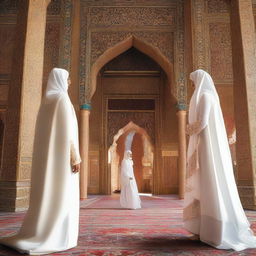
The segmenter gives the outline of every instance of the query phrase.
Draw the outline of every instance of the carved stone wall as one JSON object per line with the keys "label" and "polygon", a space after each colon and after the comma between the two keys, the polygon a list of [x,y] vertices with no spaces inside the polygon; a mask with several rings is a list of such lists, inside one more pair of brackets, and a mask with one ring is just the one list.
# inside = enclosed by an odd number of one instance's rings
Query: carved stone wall
{"label": "carved stone wall", "polygon": [[[1,160],[2,160],[3,140],[4,133],[5,129],[5,119],[6,111],[8,104],[8,98],[9,86],[11,77],[11,73],[13,56],[14,44],[16,29],[16,19],[17,5],[17,1],[13,0],[14,1],[10,1],[5,0],[0,2],[0,46],[1,44],[0,53],[0,116],[1,122],[0,139],[1,137],[0,144],[0,166],[2,165]],[[0,170],[0,176],[1,174],[1,168]]]}
{"label": "carved stone wall", "polygon": [[165,32],[151,31],[150,33],[142,31],[129,32],[123,31],[111,31],[107,32],[101,31],[103,32],[92,32],[91,35],[91,65],[108,49],[118,43],[130,37],[130,36],[134,36],[145,42],[150,44],[160,49],[163,54],[169,59],[172,64],[173,62],[173,50],[174,44],[173,46],[174,39],[173,32]]}
{"label": "carved stone wall", "polygon": [[205,0],[196,0],[192,1],[192,14],[194,26],[193,36],[194,40],[193,45],[194,43],[193,52],[193,68],[196,69],[200,68],[203,69],[208,70],[207,61],[207,55],[205,35]]}
{"label": "carved stone wall", "polygon": [[233,91],[233,77],[232,54],[231,34],[230,23],[230,0],[193,0],[192,14],[194,26],[193,30],[194,32],[193,39],[194,37],[193,58],[193,69],[201,68],[209,72],[214,80],[216,88],[220,97],[221,104],[223,112],[228,135],[232,134],[235,128],[234,120]]}
{"label": "carved stone wall", "polygon": [[71,44],[72,24],[72,15],[73,7],[72,0],[62,0],[62,10],[61,14],[62,18],[62,28],[61,41],[60,54],[59,63],[59,67],[66,69],[70,72],[71,60]]}
{"label": "carved stone wall", "polygon": [[43,83],[43,88],[45,88],[47,81],[49,73],[53,67],[57,66],[58,64],[59,58],[60,38],[61,29],[61,25],[59,21],[54,20],[54,21],[49,22],[48,20],[46,27],[45,47],[44,62]]}
{"label": "carved stone wall", "polygon": [[173,26],[175,23],[174,19],[175,13],[175,9],[168,7],[167,8],[163,7],[148,8],[140,7],[123,7],[92,7],[90,10],[90,15],[91,19],[90,21],[91,25],[100,26],[104,26],[106,27],[114,25],[133,26],[151,26],[168,25]]}
{"label": "carved stone wall", "polygon": [[193,0],[192,10],[194,26],[194,43],[193,56],[194,62],[193,64],[194,68],[202,68],[210,72],[217,83],[227,83],[232,84],[232,52],[231,43],[230,20],[230,15],[229,11],[230,7],[230,2],[227,0]]}
{"label": "carved stone wall", "polygon": [[13,45],[15,33],[15,24],[1,24],[0,27],[0,42],[1,46],[0,53],[0,107],[2,112],[6,109],[8,98],[8,89],[10,80],[11,72],[12,61],[13,51]]}
{"label": "carved stone wall", "polygon": [[172,87],[172,92],[177,98],[179,102],[186,102],[186,88],[184,76],[184,41],[183,10],[183,0],[169,1],[162,0],[158,1],[111,1],[105,1],[81,0],[81,31],[80,60],[80,99],[82,104],[90,102],[90,71],[91,67],[106,50],[115,46],[115,45],[132,36],[159,49],[162,54],[174,65],[174,75]]}
{"label": "carved stone wall", "polygon": [[47,19],[45,39],[45,51],[44,64],[43,85],[43,89],[45,88],[47,81],[49,73],[53,67],[59,67],[64,68],[68,70],[70,69],[71,55],[71,38],[72,2],[71,0],[52,0],[47,10]]}
{"label": "carved stone wall", "polygon": [[16,14],[17,12],[17,6],[18,0],[3,0],[1,1],[0,2],[0,14],[3,15],[7,15]]}
{"label": "carved stone wall", "polygon": [[[9,86],[12,74],[12,68],[15,63],[15,57],[13,53],[15,43],[16,33],[23,35],[24,31],[16,31],[17,7],[17,0],[5,0],[0,2],[0,41],[1,45],[0,54],[0,159],[2,159],[2,152],[3,150],[6,167],[1,164],[0,176],[4,181],[0,184],[11,191],[16,192],[10,186],[9,181],[21,180],[25,182],[18,191],[16,196],[19,203],[15,206],[20,209],[27,207],[28,200],[31,165],[32,158],[26,156],[31,154],[32,145],[28,139],[29,143],[21,143],[21,150],[24,150],[25,157],[21,157],[20,171],[17,175],[15,164],[13,164],[13,168],[6,168],[8,161],[14,163],[17,159],[16,150],[12,150],[16,142],[6,143],[3,148],[3,141],[7,141],[2,136],[8,132],[10,134],[13,132],[15,139],[21,138],[25,142],[24,135],[31,138],[32,122],[28,122],[24,128],[25,133],[21,133],[18,126],[11,125],[13,121],[20,119],[16,116],[11,114],[7,119],[9,126],[6,126],[5,117],[6,109],[15,109],[19,112],[19,104],[21,95],[18,91],[8,100],[8,95],[10,90]],[[44,68],[43,85],[45,86],[49,71],[56,66],[60,66],[62,62],[59,58],[63,56],[70,61],[70,54],[63,53],[65,48],[65,43],[70,49],[69,41],[70,43],[71,25],[67,22],[71,20],[71,10],[70,6],[71,0],[52,0],[47,10],[47,21],[45,35],[45,45]],[[24,98],[28,97],[36,92],[35,88],[40,88],[40,83],[33,89],[31,86],[28,91],[24,91]],[[32,100],[30,103],[35,105],[39,104],[35,97],[36,103]],[[40,36],[41,29],[37,32]],[[33,55],[33,51],[29,54]],[[15,197],[12,193],[11,197]],[[27,16],[24,13],[24,18]],[[12,87],[13,91],[16,88]],[[63,40],[61,38],[65,36]]]}
{"label": "carved stone wall", "polygon": [[210,52],[210,61],[211,73],[216,82],[224,83],[232,83],[233,76],[232,57],[232,52],[230,26],[229,22],[210,22],[209,25],[209,30]]}
{"label": "carved stone wall", "polygon": [[208,13],[216,13],[218,14],[222,13],[226,13],[230,11],[230,0],[207,0],[207,5]]}
{"label": "carved stone wall", "polygon": [[62,8],[62,4],[63,0],[51,0],[51,2],[48,7],[47,14],[50,15],[60,15],[61,13]]}

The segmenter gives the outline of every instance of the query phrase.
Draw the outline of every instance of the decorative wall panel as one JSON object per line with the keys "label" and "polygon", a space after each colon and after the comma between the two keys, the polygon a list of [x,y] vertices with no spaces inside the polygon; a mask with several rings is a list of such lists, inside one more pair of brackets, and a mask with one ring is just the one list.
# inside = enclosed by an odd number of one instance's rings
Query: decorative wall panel
{"label": "decorative wall panel", "polygon": [[230,23],[215,22],[217,23],[209,23],[210,47],[210,55],[211,69],[211,73],[215,81],[221,81],[232,82],[233,75],[232,66],[232,49],[231,40]]}
{"label": "decorative wall panel", "polygon": [[220,100],[228,135],[233,132],[235,126],[234,121],[233,88],[232,44],[231,39],[230,16],[230,0],[193,0],[193,7],[192,11],[193,15],[193,25],[194,23],[193,32],[193,68],[196,69],[201,68],[209,72],[212,76],[219,95]]}
{"label": "decorative wall panel", "polygon": [[0,46],[1,44],[0,51],[0,73],[1,75],[5,74],[10,74],[11,72],[12,61],[13,53],[13,49],[15,37],[15,32],[16,26],[15,24],[12,24],[8,25],[1,25],[0,28]]}
{"label": "decorative wall panel", "polygon": [[184,2],[183,0],[179,0],[178,2],[177,0],[176,24],[175,43],[174,41],[175,46],[175,50],[174,48],[175,54],[174,66],[175,86],[175,95],[177,99],[178,103],[177,105],[183,107],[181,108],[186,109],[187,94],[186,77],[185,59],[184,38]]}
{"label": "decorative wall panel", "polygon": [[62,40],[61,41],[62,44],[60,48],[61,49],[60,54],[59,66],[65,69],[70,70],[71,64],[71,48],[72,20],[72,9],[73,7],[72,0],[63,0],[62,6],[63,32],[61,36]]}
{"label": "decorative wall panel", "polygon": [[232,50],[231,39],[230,20],[230,15],[228,11],[230,7],[230,1],[222,0],[194,0],[193,11],[194,26],[193,31],[194,44],[193,55],[194,69],[201,68],[211,73],[216,83],[227,84],[227,83],[232,84],[232,80],[233,76],[232,71]]}
{"label": "decorative wall panel", "polygon": [[194,69],[196,69],[200,68],[206,70],[208,70],[207,59],[207,54],[205,38],[206,38],[205,29],[205,21],[206,23],[205,16],[205,0],[194,0],[192,9],[193,7],[194,30],[194,34],[193,36],[194,40],[193,59],[193,63]]}
{"label": "decorative wall panel", "polygon": [[58,66],[59,58],[60,37],[60,34],[61,26],[60,22],[48,22],[46,26],[45,44],[44,63],[43,83],[43,87],[45,88],[47,81],[49,73],[51,69]]}
{"label": "decorative wall panel", "polygon": [[207,0],[207,5],[209,14],[210,13],[226,13],[230,11],[230,0]]}
{"label": "decorative wall panel", "polygon": [[[6,119],[5,117],[8,104],[8,100],[9,86],[11,77],[13,57],[13,53],[16,34],[16,19],[17,5],[17,1],[13,0],[14,1],[9,1],[0,1],[0,13],[1,17],[0,26],[0,46],[1,44],[0,51],[0,115],[1,119],[0,124],[0,166],[2,167],[2,157],[3,149],[4,135],[6,127]],[[12,161],[15,161],[15,156],[11,155],[13,156]],[[2,176],[1,172],[2,168],[0,169],[0,176]],[[19,94],[16,95],[19,97]],[[19,102],[19,99],[16,101]]]}
{"label": "decorative wall panel", "polygon": [[71,56],[71,44],[72,16],[72,0],[52,0],[47,10],[47,21],[45,39],[45,51],[44,64],[43,87],[45,88],[47,81],[49,73],[53,67],[60,67],[65,69],[70,70]]}
{"label": "decorative wall panel", "polygon": [[90,10],[90,19],[91,25],[96,26],[110,26],[115,25],[134,26],[138,27],[139,26],[162,26],[164,25],[171,26],[175,24],[175,20],[174,19],[175,15],[175,11],[173,8],[157,7],[153,8],[143,7],[92,7]]}
{"label": "decorative wall panel", "polygon": [[[81,1],[81,18],[80,33],[81,37],[80,54],[80,99],[82,104],[90,102],[90,69],[93,64],[105,51],[126,39],[133,36],[146,43],[158,49],[174,67],[173,71],[174,75],[172,91],[177,98],[179,102],[186,103],[186,89],[184,59],[184,43],[183,0],[175,1],[155,1],[153,4],[152,1],[143,2],[143,6],[138,4],[141,1],[131,2],[122,1],[118,2],[114,1],[104,2],[106,1]],[[161,2],[164,6],[157,6]]]}
{"label": "decorative wall panel", "polygon": [[61,13],[61,9],[63,1],[64,0],[51,0],[51,1],[47,9],[47,14],[50,15],[60,15]]}
{"label": "decorative wall panel", "polygon": [[79,94],[80,102],[81,104],[90,102],[89,98],[90,92],[90,88],[88,84],[87,83],[86,78],[88,81],[88,75],[87,77],[89,67],[89,63],[87,63],[87,59],[89,59],[89,52],[88,47],[89,41],[87,36],[88,32],[87,26],[88,27],[87,19],[89,8],[83,7],[81,7],[81,11],[80,16],[81,14],[80,34],[80,55],[79,82],[79,86],[80,96]]}
{"label": "decorative wall panel", "polygon": [[18,0],[1,0],[0,3],[0,13],[1,15],[10,14],[16,14],[17,10],[17,8]]}

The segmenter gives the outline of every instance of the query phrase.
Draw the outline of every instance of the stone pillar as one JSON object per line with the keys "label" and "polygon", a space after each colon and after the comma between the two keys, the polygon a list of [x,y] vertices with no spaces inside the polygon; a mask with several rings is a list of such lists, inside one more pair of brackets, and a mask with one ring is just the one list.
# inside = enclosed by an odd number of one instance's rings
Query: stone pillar
{"label": "stone pillar", "polygon": [[85,104],[81,106],[80,115],[80,152],[82,161],[81,165],[80,178],[80,197],[81,199],[85,199],[87,198],[88,180],[88,170],[89,166],[88,164],[89,156],[88,158],[89,150],[89,117],[91,106],[90,104]]}
{"label": "stone pillar", "polygon": [[44,43],[46,20],[47,6],[51,0],[25,0],[23,1],[18,1],[18,7],[16,35],[13,58],[12,73],[9,92],[8,106],[6,116],[6,122],[3,153],[3,159],[0,176],[0,210],[5,211],[16,211],[26,209],[28,206],[31,166],[33,147],[35,123],[41,99],[44,49]]}
{"label": "stone pillar", "polygon": [[256,107],[256,58],[255,54],[256,50],[255,28],[252,4],[252,0],[231,0],[231,27],[232,43],[233,59],[234,87],[235,117],[237,137],[236,149],[237,167],[237,183],[240,196],[244,208],[256,210],[256,189],[255,185],[256,179],[256,117],[255,113]]}
{"label": "stone pillar", "polygon": [[178,130],[179,142],[179,150],[178,165],[178,169],[179,177],[178,175],[179,181],[179,195],[180,199],[183,199],[184,198],[185,190],[185,185],[186,165],[186,147],[187,149],[186,142],[186,135],[185,131],[186,127],[186,111],[184,110],[180,110],[177,112],[178,120],[178,126],[179,132]]}

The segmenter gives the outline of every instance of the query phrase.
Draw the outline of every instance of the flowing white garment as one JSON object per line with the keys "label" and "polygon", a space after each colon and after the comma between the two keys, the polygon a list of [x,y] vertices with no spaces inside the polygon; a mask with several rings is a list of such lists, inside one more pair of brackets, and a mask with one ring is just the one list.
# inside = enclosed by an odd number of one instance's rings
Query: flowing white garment
{"label": "flowing white garment", "polygon": [[132,152],[130,151],[125,151],[125,155],[123,161],[122,159],[121,168],[121,188],[120,203],[122,207],[132,209],[136,209],[141,208],[141,201],[138,192],[138,190],[133,170],[133,161],[129,158],[128,154]]}
{"label": "flowing white garment", "polygon": [[72,172],[71,166],[80,162],[78,139],[78,129],[76,117],[74,110],[67,93],[68,86],[67,84],[68,72],[64,70],[54,68],[50,74],[45,97],[40,108],[37,120],[32,165],[31,191],[29,208],[21,228],[17,235],[0,240],[0,243],[11,247],[21,252],[33,255],[44,254],[66,250],[77,245],[79,221],[79,175]]}
{"label": "flowing white garment", "polygon": [[184,211],[184,216],[185,228],[191,232],[200,236],[200,240],[213,246],[220,249],[233,249],[238,251],[248,248],[256,248],[256,237],[254,236],[241,204],[234,177],[232,164],[228,141],[223,118],[218,96],[211,78],[209,74],[202,70],[198,70],[190,74],[190,78],[195,84],[195,91],[191,99],[189,111],[189,121],[188,132],[190,135],[188,150],[188,166],[186,180],[186,187]]}

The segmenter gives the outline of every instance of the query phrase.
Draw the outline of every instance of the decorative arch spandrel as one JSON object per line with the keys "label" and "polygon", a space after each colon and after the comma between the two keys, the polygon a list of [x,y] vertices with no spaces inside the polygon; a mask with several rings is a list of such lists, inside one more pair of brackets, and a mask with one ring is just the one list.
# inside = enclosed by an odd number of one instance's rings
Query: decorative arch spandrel
{"label": "decorative arch spandrel", "polygon": [[[138,0],[129,7],[130,17],[136,17],[128,26],[125,19],[127,4],[121,2],[117,4],[115,1],[110,1],[106,4],[101,6],[101,1],[81,2],[81,22],[80,26],[81,30],[80,51],[80,98],[81,104],[85,104],[90,103],[91,98],[95,90],[94,85],[97,82],[91,80],[96,80],[97,72],[92,72],[93,67],[99,58],[105,54],[110,49],[114,47],[118,44],[131,38],[136,38],[142,42],[151,46],[150,53],[155,55],[154,49],[160,52],[168,62],[172,65],[172,70],[166,74],[171,77],[172,91],[173,96],[182,104],[186,104],[186,88],[184,60],[184,0],[178,0],[176,1],[159,1],[154,4],[143,1],[143,7]],[[151,58],[151,54],[146,53]],[[119,54],[124,53],[122,50]]]}

